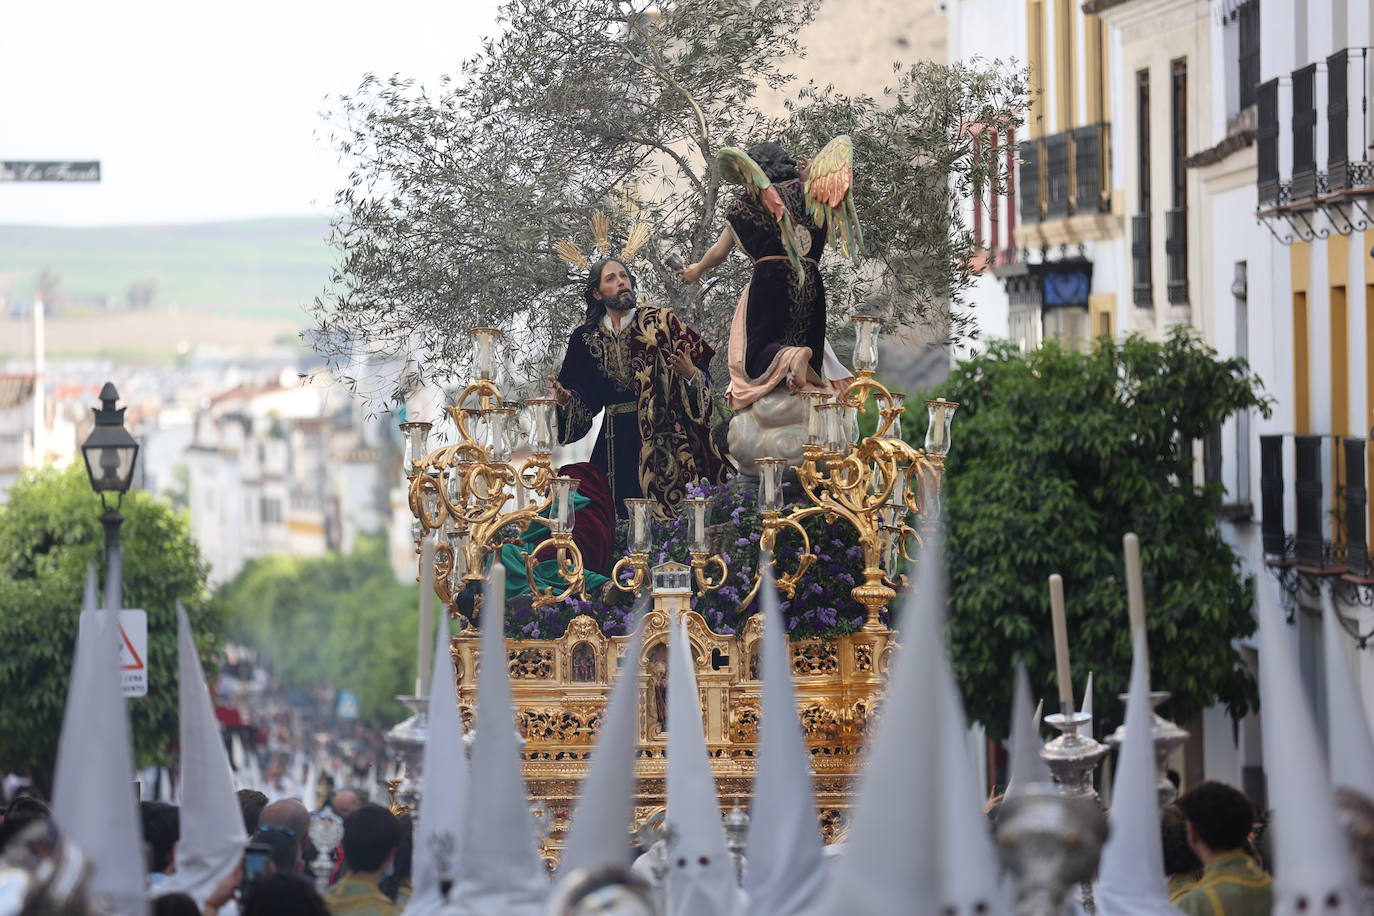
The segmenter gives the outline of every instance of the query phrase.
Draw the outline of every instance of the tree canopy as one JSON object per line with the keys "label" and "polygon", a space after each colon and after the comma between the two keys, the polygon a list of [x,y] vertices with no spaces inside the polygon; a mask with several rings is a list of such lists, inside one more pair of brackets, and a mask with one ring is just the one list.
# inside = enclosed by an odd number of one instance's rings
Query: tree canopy
{"label": "tree canopy", "polygon": [[418,586],[398,583],[389,565],[383,539],[365,536],[351,555],[330,554],[312,558],[269,556],[252,559],[219,593],[226,605],[231,638],[257,649],[287,688],[313,689],[322,685],[356,692],[363,718],[394,720],[405,712],[394,696],[412,692],[415,679],[415,652],[418,623]]}
{"label": "tree canopy", "polygon": [[[1183,329],[1164,342],[1099,340],[1090,354],[1068,351],[1051,344],[1026,355],[1002,342],[957,366],[938,394],[958,402],[945,481],[944,513],[951,593],[948,639],[969,714],[998,736],[1006,733],[1015,661],[1025,661],[1033,683],[1048,697],[1056,690],[1047,578],[1053,572],[1064,576],[1073,681],[1078,698],[1093,672],[1098,734],[1119,723],[1131,665],[1121,537],[1132,530],[1141,537],[1153,687],[1173,694],[1163,712],[1179,722],[1219,700],[1237,718],[1257,703],[1255,683],[1232,642],[1254,632],[1251,585],[1218,527],[1221,485],[1195,486],[1193,444],[1237,410],[1269,410],[1258,379],[1241,359],[1224,359]],[[924,441],[925,417],[913,417],[904,430],[914,445]]]}
{"label": "tree canopy", "polygon": [[[92,491],[80,464],[65,469],[27,472],[10,488],[8,502],[0,507],[0,645],[0,748],[0,770],[31,774],[45,790],[49,787],[68,689],[87,563],[104,564],[100,498]],[[178,703],[176,599],[183,601],[202,652],[208,652],[221,638],[222,610],[206,593],[206,566],[191,536],[187,517],[146,493],[132,490],[123,501],[122,553],[125,607],[145,609],[148,616],[148,695],[128,702],[138,765],[165,762],[178,733]]]}
{"label": "tree canopy", "polygon": [[[713,161],[719,147],[775,139],[804,158],[838,133],[853,136],[856,152],[855,190],[869,258],[860,271],[834,253],[821,264],[836,324],[858,309],[888,317],[890,326],[934,323],[952,339],[973,333],[961,301],[974,251],[958,202],[973,187],[1003,187],[1005,163],[981,127],[1016,125],[1026,104],[1022,73],[1005,63],[895,66],[890,85],[852,96],[823,85],[792,86],[785,67],[804,52],[796,39],[820,0],[508,0],[501,17],[502,31],[438,88],[371,76],[334,111],[332,140],[352,168],[348,184],[337,195],[332,240],[339,257],[329,290],[316,301],[316,343],[358,384],[356,357],[386,355],[409,368],[388,380],[398,398],[419,382],[444,381],[462,371],[470,352],[466,328],[480,324],[518,330],[532,385],[561,353],[568,331],[582,319],[581,276],[557,257],[553,246],[568,237],[585,253],[593,248],[586,222],[596,207],[611,213],[617,252],[633,222],[646,222],[654,237],[641,253],[641,295],[674,308],[722,349],[729,320],[749,268],[742,258],[727,262],[714,281],[684,288],[669,262],[692,263],[714,241],[735,191],[722,183]],[[786,97],[786,116],[770,117],[759,107],[762,92]]]}

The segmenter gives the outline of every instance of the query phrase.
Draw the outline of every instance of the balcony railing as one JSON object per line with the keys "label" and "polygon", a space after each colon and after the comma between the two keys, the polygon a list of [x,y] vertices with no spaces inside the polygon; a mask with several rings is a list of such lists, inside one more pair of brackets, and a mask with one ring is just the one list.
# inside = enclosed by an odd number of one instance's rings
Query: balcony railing
{"label": "balcony railing", "polygon": [[1146,213],[1131,217],[1131,248],[1133,283],[1133,302],[1138,307],[1152,307],[1153,303],[1150,214]]}
{"label": "balcony railing", "polygon": [[1165,245],[1167,272],[1167,293],[1169,304],[1184,304],[1189,301],[1188,282],[1187,231],[1187,209],[1165,211],[1166,235]]}
{"label": "balcony railing", "polygon": [[1260,85],[1257,90],[1257,125],[1256,129],[1257,151],[1258,202],[1261,208],[1278,203],[1280,195],[1280,174],[1278,161],[1280,130],[1278,111],[1279,80],[1273,79]]}
{"label": "balcony railing", "polygon": [[[1366,439],[1325,435],[1264,435],[1260,437],[1262,536],[1263,550],[1270,564],[1294,566],[1306,572],[1366,577],[1371,573],[1367,536]],[[1292,530],[1287,527],[1286,492],[1291,480],[1294,498],[1295,524]],[[1292,476],[1287,472],[1286,440],[1292,440]]]}
{"label": "balcony railing", "polygon": [[1044,141],[1030,140],[1022,143],[1019,148],[1021,161],[1019,171],[1021,222],[1027,224],[1040,222],[1044,216],[1041,195],[1041,175],[1044,153]]}
{"label": "balcony railing", "polygon": [[[1364,144],[1366,133],[1363,122],[1369,103],[1366,83],[1370,54],[1368,48],[1350,48],[1338,52],[1327,59],[1328,81],[1328,102],[1326,107],[1328,147],[1327,164],[1327,192],[1333,195],[1340,195],[1346,192],[1368,190],[1374,183],[1367,148]],[[1358,132],[1355,151],[1351,150],[1351,133],[1352,101],[1356,101],[1355,122]],[[1359,93],[1356,98],[1352,90]]]}
{"label": "balcony railing", "polygon": [[1317,116],[1315,97],[1316,67],[1315,62],[1292,73],[1293,94],[1292,141],[1293,154],[1292,199],[1296,201],[1307,200],[1317,196],[1317,177],[1315,147]]}
{"label": "balcony railing", "polygon": [[1021,165],[1019,169],[1021,222],[1030,224],[1046,219],[1059,219],[1080,214],[1110,212],[1110,194],[1109,125],[1102,123],[1066,131],[1043,138],[1025,141],[1020,146]]}

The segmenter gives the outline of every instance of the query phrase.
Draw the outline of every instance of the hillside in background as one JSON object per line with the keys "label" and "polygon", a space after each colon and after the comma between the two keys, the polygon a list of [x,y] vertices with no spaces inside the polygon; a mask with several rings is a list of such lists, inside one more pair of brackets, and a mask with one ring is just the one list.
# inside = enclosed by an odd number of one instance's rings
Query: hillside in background
{"label": "hillside in background", "polygon": [[173,308],[236,318],[257,318],[303,326],[307,321],[303,308],[326,286],[333,256],[326,243],[327,223],[316,218],[284,218],[187,225],[77,228],[36,226],[0,226],[0,296],[7,302],[6,312],[25,311],[41,283],[49,284],[54,317],[78,318],[91,312]]}

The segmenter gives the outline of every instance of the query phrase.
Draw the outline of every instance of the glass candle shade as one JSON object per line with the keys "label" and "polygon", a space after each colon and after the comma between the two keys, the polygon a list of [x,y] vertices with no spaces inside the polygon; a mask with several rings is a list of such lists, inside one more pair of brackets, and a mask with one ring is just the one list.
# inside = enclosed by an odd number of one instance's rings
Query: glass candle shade
{"label": "glass candle shade", "polygon": [[873,316],[856,315],[853,319],[855,334],[855,341],[853,357],[855,370],[871,372],[876,371],[878,363],[878,347],[879,331],[881,319]]}
{"label": "glass candle shade", "polygon": [[[878,395],[878,402],[881,409],[890,409],[895,408],[904,412],[904,407],[905,394],[893,392],[890,398]],[[903,413],[899,413],[894,416],[886,434],[890,438],[901,439],[902,419]]]}
{"label": "glass candle shade", "polygon": [[786,459],[767,457],[756,459],[759,479],[758,502],[760,511],[769,512],[780,512],[783,505],[782,487],[784,475],[788,466]]}
{"label": "glass candle shade", "polygon": [[654,513],[654,501],[650,499],[632,498],[626,500],[629,513],[629,521],[627,539],[627,545],[630,553],[648,553],[652,548],[653,544],[651,527]]}
{"label": "glass candle shade", "polygon": [[468,558],[467,553],[470,542],[470,535],[465,527],[451,530],[447,534],[447,539],[452,555],[452,563],[449,573],[449,585],[451,591],[456,591],[462,588],[468,571]]}
{"label": "glass candle shade", "polygon": [[900,560],[900,553],[901,533],[899,528],[891,526],[884,525],[879,528],[879,534],[881,546],[881,565],[883,570],[890,577],[895,574]]}
{"label": "glass candle shade", "polygon": [[850,441],[850,408],[842,402],[833,401],[821,405],[821,448],[826,455],[841,455],[845,452]]}
{"label": "glass candle shade", "polygon": [[428,481],[432,482],[433,486],[427,484],[422,485],[420,500],[424,518],[427,523],[443,524],[442,503],[438,488],[443,484],[438,470],[433,469],[427,472]]}
{"label": "glass candle shade", "polygon": [[890,527],[899,527],[906,516],[906,506],[899,505],[888,503],[879,508],[879,520],[881,526]]}
{"label": "glass candle shade", "polygon": [[933,456],[946,456],[950,446],[950,433],[952,417],[959,404],[941,398],[926,401],[929,417],[929,423],[924,446],[926,453]]}
{"label": "glass candle shade", "polygon": [[707,521],[708,513],[711,503],[709,499],[697,497],[684,500],[688,517],[689,535],[691,542],[691,552],[698,553],[708,553]]}
{"label": "glass candle shade", "polygon": [[535,398],[526,402],[525,409],[529,430],[528,439],[531,451],[537,454],[546,455],[552,453],[556,441],[555,422],[555,414],[556,402],[550,398]]}
{"label": "glass candle shade", "polygon": [[420,465],[428,454],[428,447],[427,440],[432,424],[425,422],[406,422],[399,425],[404,437],[403,460],[404,472],[408,478],[413,478],[418,474]]}
{"label": "glass candle shade", "polygon": [[488,409],[484,412],[486,424],[486,444],[493,461],[500,463],[508,462],[511,458],[513,451],[511,434],[515,408],[502,406]]}
{"label": "glass candle shade", "polygon": [[552,503],[551,532],[558,534],[567,534],[572,532],[575,524],[575,512],[573,501],[581,480],[569,477],[560,476],[551,481]]}
{"label": "glass candle shade", "polygon": [[470,334],[474,341],[476,369],[479,380],[492,380],[496,378],[497,364],[497,345],[503,334],[501,330],[493,328],[478,327],[470,330]]}
{"label": "glass candle shade", "polygon": [[449,505],[461,509],[466,507],[467,501],[461,470],[455,467],[450,467],[444,471],[444,480],[445,492]]}
{"label": "glass candle shade", "polygon": [[823,442],[823,415],[821,411],[822,406],[833,398],[828,392],[820,391],[803,391],[798,395],[805,399],[806,445],[820,447]]}

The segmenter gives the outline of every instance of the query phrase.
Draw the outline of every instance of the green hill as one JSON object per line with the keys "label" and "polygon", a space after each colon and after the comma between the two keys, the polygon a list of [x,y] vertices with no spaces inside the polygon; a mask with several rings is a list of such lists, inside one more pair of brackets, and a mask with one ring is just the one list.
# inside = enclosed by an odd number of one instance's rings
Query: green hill
{"label": "green hill", "polygon": [[127,309],[135,285],[152,290],[151,304],[244,317],[306,322],[303,309],[326,286],[334,256],[326,243],[327,223],[319,219],[285,218],[184,225],[78,228],[35,226],[0,226],[0,295],[17,304],[31,299],[46,268],[56,280],[55,312],[77,313],[103,301],[111,310]]}

